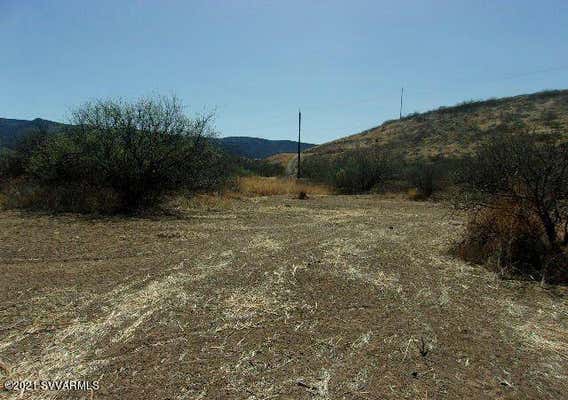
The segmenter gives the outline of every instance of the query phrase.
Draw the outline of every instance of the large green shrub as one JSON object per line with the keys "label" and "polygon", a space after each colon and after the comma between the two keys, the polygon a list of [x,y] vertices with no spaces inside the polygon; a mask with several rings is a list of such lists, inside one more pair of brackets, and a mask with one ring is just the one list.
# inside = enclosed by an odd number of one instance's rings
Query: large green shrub
{"label": "large green shrub", "polygon": [[130,211],[138,208],[156,205],[166,194],[177,190],[191,191],[204,190],[219,187],[228,175],[230,166],[223,153],[208,140],[215,134],[212,125],[212,116],[208,115],[191,118],[185,115],[181,103],[175,98],[156,97],[152,98],[143,98],[134,102],[103,100],[87,103],[73,112],[70,124],[63,132],[51,135],[33,151],[26,163],[26,174],[37,184],[45,188],[68,187],[84,187],[90,190],[107,189],[117,194],[122,211]]}
{"label": "large green shrub", "polygon": [[35,128],[28,131],[20,138],[16,140],[12,148],[6,148],[0,147],[0,181],[16,178],[26,174],[29,160],[33,153],[37,151],[39,147],[45,143],[49,134],[47,129],[43,124],[38,124]]}
{"label": "large green shrub", "polygon": [[282,165],[264,160],[250,159],[249,158],[232,156],[231,160],[237,169],[236,173],[241,176],[254,175],[266,177],[281,176],[285,175],[285,169]]}
{"label": "large green shrub", "polygon": [[416,190],[418,195],[422,198],[429,198],[433,193],[436,188],[438,176],[439,173],[435,163],[427,161],[415,161],[406,167],[406,179]]}

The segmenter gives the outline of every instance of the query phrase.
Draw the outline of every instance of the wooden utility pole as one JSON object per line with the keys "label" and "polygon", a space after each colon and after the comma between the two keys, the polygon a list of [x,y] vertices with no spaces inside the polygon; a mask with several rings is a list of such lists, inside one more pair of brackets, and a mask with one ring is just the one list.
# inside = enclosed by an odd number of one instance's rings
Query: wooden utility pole
{"label": "wooden utility pole", "polygon": [[298,119],[298,136],[297,155],[298,159],[297,170],[297,179],[301,179],[301,168],[300,159],[301,145],[300,147],[301,139],[301,111],[299,108]]}
{"label": "wooden utility pole", "polygon": [[400,107],[399,119],[403,118],[402,117],[403,100],[404,88],[401,89]]}

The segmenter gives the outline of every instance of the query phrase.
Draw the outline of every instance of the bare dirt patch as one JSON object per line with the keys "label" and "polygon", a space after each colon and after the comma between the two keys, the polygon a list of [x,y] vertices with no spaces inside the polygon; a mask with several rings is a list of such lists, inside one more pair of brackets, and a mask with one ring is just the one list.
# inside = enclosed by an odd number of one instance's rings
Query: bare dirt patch
{"label": "bare dirt patch", "polygon": [[[399,399],[524,398],[561,399],[568,390],[568,307],[565,289],[542,290],[538,285],[500,280],[487,271],[452,258],[447,251],[463,227],[463,220],[441,205],[364,196],[316,196],[304,201],[281,197],[245,199],[216,209],[179,208],[175,217],[89,219],[72,215],[51,216],[10,212],[0,212],[0,379],[77,379],[100,380],[101,388],[92,398],[141,399]],[[91,398],[91,393],[26,392],[21,398]],[[2,396],[19,398],[20,394],[0,392]]]}

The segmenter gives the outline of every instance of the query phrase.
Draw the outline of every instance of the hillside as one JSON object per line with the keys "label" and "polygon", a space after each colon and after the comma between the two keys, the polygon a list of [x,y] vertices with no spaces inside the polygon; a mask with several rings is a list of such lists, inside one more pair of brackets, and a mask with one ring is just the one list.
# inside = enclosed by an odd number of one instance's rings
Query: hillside
{"label": "hillside", "polygon": [[[249,158],[261,159],[281,153],[297,152],[297,142],[288,140],[271,140],[259,138],[245,137],[226,137],[224,138],[217,139],[218,143],[227,151],[233,154]],[[301,146],[301,150],[306,150],[316,145],[313,144],[302,143]]]}
{"label": "hillside", "polygon": [[[238,156],[256,159],[268,157],[279,153],[294,152],[297,150],[297,142],[286,140],[271,140],[259,138],[247,137],[226,137],[213,140],[228,152]],[[25,135],[34,130],[41,129],[45,129],[49,132],[53,132],[64,126],[64,124],[52,121],[37,118],[33,120],[25,120],[0,118],[0,146],[11,148]],[[303,151],[315,145],[314,144],[302,143],[301,148]]]}
{"label": "hillside", "polygon": [[285,168],[287,167],[291,160],[296,160],[297,156],[297,153],[293,152],[295,153],[279,153],[265,158],[265,161],[275,164],[283,166]]}
{"label": "hillside", "polygon": [[51,133],[65,125],[63,124],[38,118],[31,120],[25,120],[0,118],[0,146],[8,147],[9,148],[15,145],[23,136],[32,131],[40,129],[44,129]]}
{"label": "hillside", "polygon": [[536,133],[555,132],[564,140],[568,140],[568,90],[558,90],[498,99],[465,102],[452,107],[444,107],[428,112],[406,116],[399,120],[387,121],[381,125],[353,135],[307,149],[306,154],[317,155],[335,155],[350,149],[377,146],[390,149],[395,152],[399,152],[410,158],[440,156],[452,156],[457,157],[469,153],[487,137],[504,130],[515,131],[527,130]]}

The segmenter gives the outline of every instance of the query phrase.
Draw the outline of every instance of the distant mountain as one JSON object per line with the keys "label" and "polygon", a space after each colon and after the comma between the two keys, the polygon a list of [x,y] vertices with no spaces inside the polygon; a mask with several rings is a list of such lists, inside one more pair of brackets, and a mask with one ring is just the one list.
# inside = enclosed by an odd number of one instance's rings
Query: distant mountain
{"label": "distant mountain", "polygon": [[0,147],[13,147],[22,137],[31,132],[39,130],[44,130],[48,132],[52,132],[64,126],[64,124],[38,118],[31,121],[27,120],[12,119],[0,118]]}
{"label": "distant mountain", "polygon": [[[297,151],[297,141],[281,140],[272,140],[248,137],[226,137],[224,138],[216,139],[220,146],[230,153],[248,158],[261,159],[280,153],[288,153]],[[306,150],[314,146],[314,144],[305,143],[301,143],[301,151]]]}
{"label": "distant mountain", "polygon": [[[247,137],[235,137],[217,138],[213,141],[228,152],[238,156],[256,159],[261,159],[278,153],[293,152],[297,151],[297,142],[286,140],[271,140],[259,138]],[[0,147],[12,147],[27,133],[41,129],[49,132],[53,132],[63,127],[65,124],[38,118],[31,121],[27,120],[12,119],[0,118]],[[301,150],[305,150],[315,146],[312,144],[302,143]]]}

